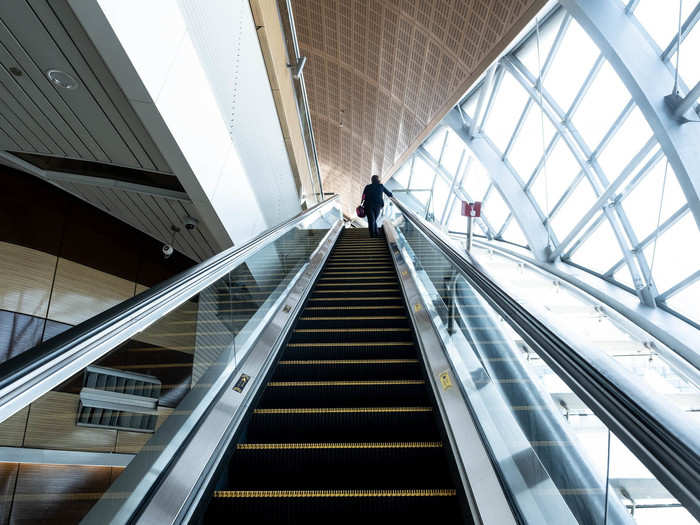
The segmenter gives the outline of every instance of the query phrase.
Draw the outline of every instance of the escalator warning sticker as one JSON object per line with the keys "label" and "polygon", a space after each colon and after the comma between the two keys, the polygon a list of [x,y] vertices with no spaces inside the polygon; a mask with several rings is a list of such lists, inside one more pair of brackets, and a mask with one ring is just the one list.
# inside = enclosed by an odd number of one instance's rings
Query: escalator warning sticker
{"label": "escalator warning sticker", "polygon": [[444,390],[446,390],[453,386],[452,385],[451,379],[448,371],[445,371],[440,374],[440,382]]}
{"label": "escalator warning sticker", "polygon": [[419,312],[421,309],[421,304],[419,303],[415,303],[414,308],[415,312]]}
{"label": "escalator warning sticker", "polygon": [[246,374],[241,374],[237,382],[233,388],[235,392],[241,393],[249,381],[251,377]]}

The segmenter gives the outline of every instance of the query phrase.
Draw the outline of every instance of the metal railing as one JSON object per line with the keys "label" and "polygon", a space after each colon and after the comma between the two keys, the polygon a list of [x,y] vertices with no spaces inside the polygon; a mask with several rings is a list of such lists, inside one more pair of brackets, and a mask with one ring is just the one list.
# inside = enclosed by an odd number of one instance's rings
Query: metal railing
{"label": "metal railing", "polygon": [[306,57],[301,56],[296,30],[292,8],[291,0],[286,0],[286,20],[282,17],[282,29],[285,37],[289,66],[296,72],[292,76],[292,84],[294,89],[300,123],[304,137],[304,141],[311,178],[311,184],[314,194],[320,195],[320,199],[324,200],[324,195],[316,145],[307,93],[303,71],[303,67],[306,62]]}
{"label": "metal railing", "polygon": [[613,366],[602,369],[601,364],[583,345],[573,345],[552,327],[546,325],[490,279],[474,260],[459,252],[433,227],[393,197],[392,202],[411,225],[417,229],[437,248],[468,282],[515,330],[524,340],[618,438],[696,518],[700,518],[700,438],[691,420],[659,399],[654,397],[629,375]]}
{"label": "metal railing", "polygon": [[338,197],[334,196],[276,226],[265,231],[240,247],[233,247],[101,313],[28,351],[0,364],[0,422],[4,420],[65,380],[174,309],[213,283],[251,255],[336,202]]}

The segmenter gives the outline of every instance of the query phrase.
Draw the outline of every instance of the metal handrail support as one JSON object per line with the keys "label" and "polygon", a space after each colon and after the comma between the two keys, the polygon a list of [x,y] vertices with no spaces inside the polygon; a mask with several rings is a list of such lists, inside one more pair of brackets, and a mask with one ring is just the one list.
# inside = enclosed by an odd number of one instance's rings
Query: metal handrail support
{"label": "metal handrail support", "polygon": [[0,422],[7,418],[151,324],[220,278],[251,255],[294,228],[300,223],[334,203],[339,197],[334,196],[274,227],[267,230],[240,247],[232,247],[189,269],[101,313],[55,337],[5,362],[0,365]]}
{"label": "metal handrail support", "polygon": [[685,507],[696,519],[700,519],[700,434],[694,424],[679,411],[648,392],[614,361],[604,359],[600,353],[582,343],[573,344],[526,309],[489,278],[477,262],[459,252],[431,225],[427,223],[393,197],[392,202],[403,213],[404,217],[423,233],[461,273],[465,278],[504,319],[508,321],[522,338],[614,433]]}

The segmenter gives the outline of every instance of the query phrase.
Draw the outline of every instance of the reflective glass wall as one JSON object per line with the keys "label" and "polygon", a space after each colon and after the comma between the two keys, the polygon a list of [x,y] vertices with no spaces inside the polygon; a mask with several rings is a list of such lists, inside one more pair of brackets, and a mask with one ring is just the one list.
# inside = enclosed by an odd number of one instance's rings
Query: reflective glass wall
{"label": "reflective glass wall", "polygon": [[[700,293],[700,233],[697,216],[666,156],[671,146],[663,147],[627,87],[594,40],[563,6],[556,6],[538,20],[534,28],[505,54],[466,95],[458,107],[464,127],[461,131],[447,125],[439,126],[394,176],[394,185],[410,190],[398,196],[451,232],[466,232],[466,221],[461,215],[461,200],[476,200],[485,203],[477,232],[489,238],[527,246],[525,231],[545,228],[550,257],[580,267],[637,295],[644,304],[666,308],[696,327],[700,327]],[[682,97],[700,80],[700,28],[695,27],[700,14],[700,2],[694,1],[678,1],[634,0],[618,7],[656,51],[658,58],[674,75],[678,58],[677,90]],[[539,218],[539,224],[525,224],[517,220],[508,202],[515,201],[493,175],[495,167],[514,179]],[[696,132],[687,127],[700,123],[678,124],[678,133]],[[689,166],[690,177],[700,177],[700,166]],[[680,56],[676,55],[680,34]]]}

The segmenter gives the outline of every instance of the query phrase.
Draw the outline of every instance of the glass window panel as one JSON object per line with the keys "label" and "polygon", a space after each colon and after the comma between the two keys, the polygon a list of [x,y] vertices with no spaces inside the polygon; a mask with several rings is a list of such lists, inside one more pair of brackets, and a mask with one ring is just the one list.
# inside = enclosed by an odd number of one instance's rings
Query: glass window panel
{"label": "glass window panel", "polygon": [[599,53],[598,49],[585,32],[576,22],[572,21],[567,30],[560,48],[555,57],[550,70],[545,77],[544,86],[564,110],[568,109],[591,69]]}
{"label": "glass window panel", "polygon": [[510,73],[505,72],[501,81],[493,103],[487,116],[484,126],[484,131],[499,150],[504,151],[514,131],[518,120],[523,110],[528,97],[526,91]]}
{"label": "glass window panel", "polygon": [[621,112],[630,98],[630,94],[608,62],[605,60],[598,73],[583,98],[572,119],[574,125],[578,130],[591,150],[595,149]]}
{"label": "glass window panel", "polygon": [[[666,165],[666,160],[662,157],[623,201],[622,205],[628,217],[639,240],[644,238],[656,229],[659,213],[659,208]],[[670,165],[669,164],[665,185],[661,218],[661,224],[686,203],[684,194]]]}
{"label": "glass window panel", "polygon": [[538,77],[540,67],[543,66],[550,51],[555,38],[558,32],[565,13],[565,9],[559,9],[557,13],[552,16],[541,25],[539,38],[540,58],[538,62],[537,36],[535,32],[516,52],[515,55],[520,61],[534,76]]}
{"label": "glass window panel", "polygon": [[607,219],[605,217],[598,227],[572,255],[571,260],[581,266],[589,268],[594,271],[603,274],[619,260],[623,257],[623,255],[613,230]]}
{"label": "glass window panel", "polygon": [[628,286],[633,289],[635,288],[629,269],[628,264],[624,264],[613,274],[613,278],[617,281]]}
{"label": "glass window panel", "polygon": [[432,209],[437,220],[441,219],[444,208],[446,204],[450,189],[448,184],[442,177],[438,175],[435,180],[433,191],[432,204]]}
{"label": "glass window panel", "polygon": [[473,158],[468,169],[467,173],[462,181],[461,186],[470,198],[476,201],[481,201],[487,189],[491,182],[490,178],[482,164],[475,158]]}
{"label": "glass window panel", "polygon": [[487,199],[483,205],[482,213],[489,222],[495,233],[501,228],[510,211],[508,206],[498,190],[494,187],[490,192]]}
{"label": "glass window panel", "polygon": [[[697,58],[700,57],[700,23],[697,23],[681,44],[681,51],[679,65],[680,75],[683,79],[688,87],[688,89],[692,89],[700,79],[700,60]],[[675,66],[675,58],[671,61]],[[692,3],[686,1],[683,5]]]}
{"label": "glass window panel", "polygon": [[461,215],[461,200],[456,200],[451,210],[448,222],[448,230],[451,231],[463,233],[466,233],[467,229],[467,218]]}
{"label": "glass window panel", "polygon": [[420,212],[425,211],[425,206],[428,202],[430,195],[430,191],[426,190],[427,191],[410,191],[408,194],[419,201],[424,208]]}
{"label": "glass window panel", "polygon": [[462,111],[471,118],[473,118],[479,98],[480,94],[480,89],[477,89],[469,96],[462,106]]}
{"label": "glass window panel", "polygon": [[455,175],[461,157],[464,150],[465,146],[461,139],[452,130],[448,130],[448,137],[441,164],[451,175]]}
{"label": "glass window panel", "polygon": [[[666,48],[678,31],[678,1],[641,0],[633,14],[661,49]],[[697,3],[687,0],[683,2],[682,17],[684,21]]]}
{"label": "glass window panel", "polygon": [[[659,236],[657,243],[652,272],[658,291],[662,293],[700,268],[700,233],[691,213],[687,213],[677,223]],[[652,255],[655,242],[651,242],[644,250],[644,254],[650,266],[652,265]]]}
{"label": "glass window panel", "polygon": [[[556,129],[546,115],[542,115],[540,107],[536,104],[532,104],[526,116],[521,129],[511,149],[508,154],[507,158],[520,177],[521,181],[528,181],[541,158],[546,147],[550,143]],[[542,141],[542,123],[544,123],[544,147]]]}
{"label": "glass window panel", "polygon": [[692,284],[678,292],[667,300],[666,303],[669,307],[675,310],[700,325],[700,302],[697,297],[700,297],[700,281],[696,281]]}
{"label": "glass window panel", "polygon": [[584,177],[579,182],[573,192],[552,218],[552,227],[557,237],[561,240],[565,238],[571,230],[596,201],[596,196],[588,180]]}
{"label": "glass window panel", "polygon": [[446,130],[442,129],[438,129],[423,144],[424,149],[437,161],[439,159],[445,137]]}
{"label": "glass window panel", "polygon": [[565,141],[560,138],[554,147],[546,163],[546,170],[541,171],[530,190],[537,201],[541,209],[546,213],[550,211],[568,188],[581,169]]}
{"label": "glass window panel", "polygon": [[504,231],[502,236],[504,240],[518,244],[522,246],[527,246],[528,244],[527,240],[519,224],[515,218],[512,218],[508,226]]}
{"label": "glass window panel", "polygon": [[410,171],[411,159],[410,161],[405,162],[403,166],[394,174],[393,178],[401,187],[405,188],[408,186]]}
{"label": "glass window panel", "polygon": [[609,180],[613,180],[639,151],[652,135],[652,132],[641,112],[636,106],[627,118],[622,124],[605,147],[598,158],[598,162]]}
{"label": "glass window panel", "polygon": [[412,189],[430,189],[433,183],[433,179],[435,174],[433,169],[420,157],[416,156],[414,164],[413,174],[410,187]]}

